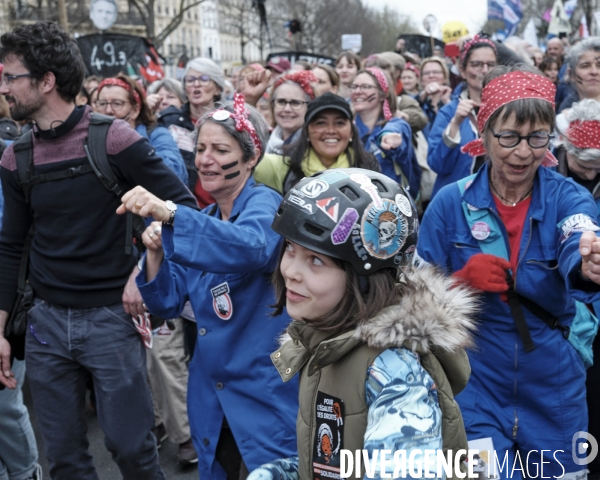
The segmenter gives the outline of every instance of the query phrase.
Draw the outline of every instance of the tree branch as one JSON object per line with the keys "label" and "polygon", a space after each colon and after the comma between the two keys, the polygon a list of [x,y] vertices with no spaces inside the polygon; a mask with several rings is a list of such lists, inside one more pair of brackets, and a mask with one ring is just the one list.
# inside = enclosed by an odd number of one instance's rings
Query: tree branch
{"label": "tree branch", "polygon": [[203,3],[206,0],[199,0],[192,3],[186,6],[183,6],[185,0],[181,0],[179,12],[177,14],[169,23],[153,40],[154,44],[157,49],[160,48],[168,36],[175,30],[176,30],[183,20],[184,14],[190,9]]}

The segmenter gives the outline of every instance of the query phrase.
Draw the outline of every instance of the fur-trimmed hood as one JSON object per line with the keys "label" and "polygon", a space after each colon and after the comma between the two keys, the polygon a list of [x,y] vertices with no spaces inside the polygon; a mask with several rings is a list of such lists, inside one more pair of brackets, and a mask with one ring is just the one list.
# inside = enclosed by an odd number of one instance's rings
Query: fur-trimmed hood
{"label": "fur-trimmed hood", "polygon": [[293,321],[280,339],[281,347],[270,356],[283,380],[288,381],[305,365],[310,376],[321,368],[335,363],[354,350],[365,346],[382,351],[389,348],[404,348],[414,351],[432,370],[431,374],[440,382],[444,376],[449,381],[453,394],[458,394],[467,384],[470,374],[469,363],[465,348],[473,347],[473,332],[476,326],[474,318],[479,304],[474,291],[456,284],[455,280],[431,266],[425,266],[407,273],[401,284],[402,296],[399,304],[388,307],[356,329],[339,334],[313,329],[308,322]]}
{"label": "fur-trimmed hood", "polygon": [[433,348],[449,352],[462,348],[474,347],[472,334],[476,326],[475,318],[479,305],[475,291],[461,285],[457,285],[455,279],[444,274],[439,270],[431,266],[424,266],[408,273],[401,285],[402,296],[399,304],[386,308],[374,317],[357,328],[356,335],[370,346],[381,348],[403,347],[414,351],[429,352]]}
{"label": "fur-trimmed hood", "polygon": [[[459,284],[452,278],[434,267],[427,265],[420,268],[411,270],[404,278],[401,285],[402,296],[399,304],[385,308],[373,318],[359,326],[353,334],[354,338],[376,348],[385,348],[402,347],[421,352],[429,352],[433,349],[449,352],[474,346],[473,333],[476,328],[475,317],[479,307],[479,301],[474,290]],[[287,330],[278,340],[281,345],[293,339]]]}

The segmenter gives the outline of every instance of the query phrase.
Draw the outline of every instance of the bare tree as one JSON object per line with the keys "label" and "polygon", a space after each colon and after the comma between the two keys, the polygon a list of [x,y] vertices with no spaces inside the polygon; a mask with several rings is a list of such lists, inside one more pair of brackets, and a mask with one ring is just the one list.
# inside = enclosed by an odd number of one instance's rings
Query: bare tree
{"label": "bare tree", "polygon": [[[159,32],[156,31],[155,22],[155,6],[156,0],[128,0],[130,8],[128,12],[120,12],[116,24],[143,25],[146,31],[146,37],[152,40],[157,49],[161,47],[167,37],[178,28],[184,19],[186,12],[204,2],[204,0],[180,0],[173,17],[165,28]],[[59,15],[58,0],[17,0],[11,7],[11,17],[12,21],[29,20],[42,20],[59,21]],[[90,0],[64,0],[66,5],[68,22],[74,30],[89,22],[89,10]]]}
{"label": "bare tree", "polygon": [[337,55],[341,50],[341,34],[362,34],[363,43],[362,54],[367,55],[378,51],[393,50],[397,36],[401,33],[417,33],[418,31],[408,20],[389,8],[379,10],[367,7],[359,0],[274,0],[271,15],[276,48],[289,49],[291,43],[282,27],[285,22],[294,19],[300,20],[302,27],[302,35],[295,49],[332,56]]}
{"label": "bare tree", "polygon": [[160,48],[168,36],[179,27],[184,18],[185,13],[191,9],[201,4],[205,0],[179,0],[179,6],[175,10],[175,14],[167,26],[158,34],[155,33],[155,4],[156,0],[128,0],[134,6],[139,13],[146,28],[147,37],[151,39],[157,49]]}
{"label": "bare tree", "polygon": [[238,37],[240,44],[242,63],[246,64],[246,57],[245,48],[248,43],[253,42],[259,47],[262,45],[261,34],[262,33],[259,16],[255,9],[252,8],[252,2],[249,0],[219,0],[219,16],[220,28],[224,31]]}

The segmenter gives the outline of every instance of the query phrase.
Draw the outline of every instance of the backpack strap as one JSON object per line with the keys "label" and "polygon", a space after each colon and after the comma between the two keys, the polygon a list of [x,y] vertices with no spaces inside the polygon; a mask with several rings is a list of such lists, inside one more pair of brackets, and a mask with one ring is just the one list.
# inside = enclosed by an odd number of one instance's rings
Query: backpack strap
{"label": "backpack strap", "polygon": [[[96,113],[91,114],[88,136],[84,147],[90,165],[105,188],[120,198],[124,193],[110,164],[107,156],[106,145],[107,133],[114,119],[113,117]],[[126,212],[126,225],[125,254],[130,255],[133,250],[134,226],[138,235],[144,230],[145,226],[142,219],[138,216],[134,216],[131,212]]]}
{"label": "backpack strap", "polygon": [[22,134],[18,139],[14,141],[13,150],[15,154],[18,181],[24,193],[27,204],[30,204],[30,180],[33,175],[33,156],[32,131],[30,130]]}
{"label": "backpack strap", "polygon": [[88,136],[84,146],[89,163],[104,187],[119,197],[124,193],[120,186],[114,173],[109,163],[106,151],[106,140],[108,131],[114,119],[113,117],[96,113],[91,114]]}

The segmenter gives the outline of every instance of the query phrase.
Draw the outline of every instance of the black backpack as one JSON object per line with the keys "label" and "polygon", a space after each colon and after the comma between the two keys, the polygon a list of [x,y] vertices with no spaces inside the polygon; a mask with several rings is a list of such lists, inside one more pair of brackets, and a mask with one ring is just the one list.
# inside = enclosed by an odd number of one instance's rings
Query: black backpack
{"label": "black backpack", "polygon": [[[89,164],[39,175],[33,175],[32,130],[27,131],[16,140],[13,145],[16,162],[18,180],[28,204],[30,203],[31,187],[37,184],[64,178],[74,177],[94,172],[104,187],[119,198],[125,193],[119,184],[107,158],[106,147],[107,132],[115,118],[97,113],[92,113],[86,143],[84,147]],[[133,251],[133,239],[136,238],[136,246],[141,252],[144,248],[141,236],[145,228],[145,224],[142,218],[131,213],[126,213],[126,223],[125,254],[130,255]]]}
{"label": "black backpack", "polygon": [[[84,147],[89,164],[49,173],[33,176],[33,163],[32,130],[27,131],[16,140],[13,145],[16,161],[18,181],[24,193],[26,202],[30,204],[31,187],[37,184],[59,179],[77,176],[94,172],[104,187],[120,198],[124,192],[120,186],[107,158],[106,147],[106,138],[108,130],[114,119],[108,116],[92,113],[86,143]],[[5,335],[12,347],[12,356],[22,360],[24,356],[24,341],[27,322],[27,312],[33,305],[33,292],[28,281],[29,254],[34,232],[34,225],[32,225],[25,240],[19,271],[17,289],[17,295],[5,327]],[[137,249],[140,254],[144,247],[141,236],[145,228],[145,223],[141,217],[127,212],[126,217],[126,228],[125,253],[130,256],[133,252],[133,239],[135,236]]]}

